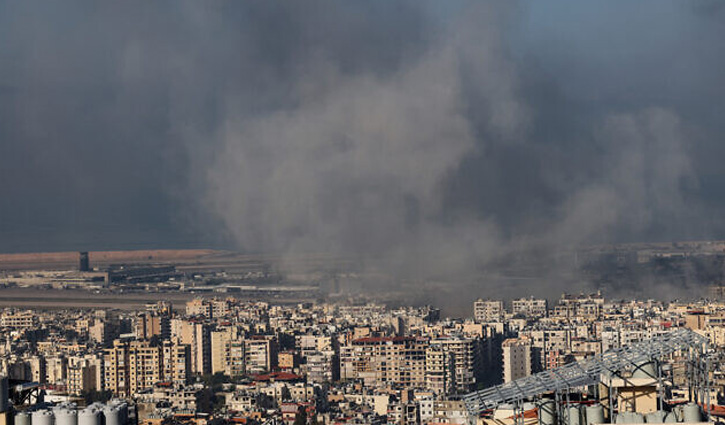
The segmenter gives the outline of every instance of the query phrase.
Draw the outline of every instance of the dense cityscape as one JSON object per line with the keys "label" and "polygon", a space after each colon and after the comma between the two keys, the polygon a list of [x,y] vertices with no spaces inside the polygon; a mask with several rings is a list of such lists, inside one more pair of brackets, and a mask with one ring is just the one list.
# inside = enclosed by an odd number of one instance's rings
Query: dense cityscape
{"label": "dense cityscape", "polygon": [[[675,346],[642,364],[634,362],[612,372],[616,379],[597,376],[594,386],[567,382],[561,421],[573,425],[571,408],[588,424],[625,419],[628,423],[684,420],[684,410],[694,405],[698,415],[717,418],[725,380],[718,358],[725,345],[725,292],[723,286],[711,286],[708,296],[699,301],[613,300],[601,293],[563,294],[552,300],[530,297],[508,300],[471,298],[469,315],[459,318],[444,317],[436,306],[388,306],[332,291],[333,298],[293,302],[254,299],[269,292],[232,293],[229,286],[220,285],[179,305],[165,300],[147,303],[143,308],[74,308],[63,305],[39,308],[8,307],[0,315],[0,373],[18,424],[54,419],[59,424],[93,425],[102,419],[109,425],[128,421],[148,425],[187,423],[385,424],[417,425],[546,423],[542,416],[547,400],[561,402],[560,390],[525,392],[525,379],[546,380],[565,372],[571,365],[599,364],[604,354],[643,344],[654,347],[663,339],[682,331],[692,335],[693,346]],[[4,284],[7,288],[59,284],[68,285],[68,275],[74,273],[73,285],[89,285],[91,290],[123,284],[90,267],[88,253],[82,252],[77,272],[13,272]],[[125,276],[135,277],[126,287],[150,288],[144,279],[160,285],[185,282],[177,276],[168,282],[170,267],[124,266]],[[501,392],[507,385],[522,390],[518,402],[474,407],[467,403],[481,393]],[[694,378],[704,362],[707,367],[699,379]],[[191,282],[200,280],[199,273],[189,273]]]}

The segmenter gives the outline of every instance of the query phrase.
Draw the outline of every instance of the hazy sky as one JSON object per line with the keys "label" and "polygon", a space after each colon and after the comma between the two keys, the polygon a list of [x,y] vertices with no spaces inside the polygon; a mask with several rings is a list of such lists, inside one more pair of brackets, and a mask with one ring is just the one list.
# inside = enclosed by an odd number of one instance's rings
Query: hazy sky
{"label": "hazy sky", "polygon": [[423,1],[199,1],[48,2],[0,0],[0,252],[192,247],[229,247],[255,252],[296,252],[319,251],[388,256],[398,265],[442,271],[462,269],[512,250],[548,247],[563,249],[589,243],[690,238],[725,238],[725,177],[721,163],[725,155],[725,3],[713,0],[427,2]]}

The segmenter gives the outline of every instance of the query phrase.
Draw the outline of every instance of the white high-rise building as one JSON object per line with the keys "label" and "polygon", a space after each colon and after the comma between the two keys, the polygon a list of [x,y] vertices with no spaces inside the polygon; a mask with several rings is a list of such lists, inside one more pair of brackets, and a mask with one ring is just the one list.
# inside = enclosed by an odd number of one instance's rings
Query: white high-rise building
{"label": "white high-rise building", "polygon": [[504,374],[503,378],[505,383],[531,375],[532,371],[531,352],[531,339],[524,337],[520,338],[513,338],[507,339],[502,343],[503,353],[503,366]]}

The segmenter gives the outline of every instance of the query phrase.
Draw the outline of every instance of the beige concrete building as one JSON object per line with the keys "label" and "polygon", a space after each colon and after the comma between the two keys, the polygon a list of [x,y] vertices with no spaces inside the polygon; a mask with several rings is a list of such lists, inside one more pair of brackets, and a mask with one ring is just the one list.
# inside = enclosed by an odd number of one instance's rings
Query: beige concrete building
{"label": "beige concrete building", "polygon": [[524,337],[520,338],[512,338],[504,340],[502,344],[503,354],[503,378],[505,383],[531,375],[532,371],[531,357],[531,340],[527,338]]}
{"label": "beige concrete building", "polygon": [[528,317],[546,317],[548,304],[546,299],[536,299],[532,298],[523,298],[512,301],[512,314],[517,315],[522,315]]}
{"label": "beige concrete building", "polygon": [[67,390],[70,395],[79,395],[84,392],[94,390],[101,390],[103,387],[103,358],[96,355],[89,354],[85,356],[73,356],[68,358],[67,371]]}
{"label": "beige concrete building", "polygon": [[477,323],[494,322],[501,321],[505,314],[504,306],[502,301],[494,300],[488,300],[478,299],[473,303],[474,318]]}
{"label": "beige concrete building", "polygon": [[450,360],[444,358],[444,365],[450,366],[451,360],[453,365],[452,376],[452,390],[459,392],[467,392],[474,389],[476,381],[476,371],[480,366],[480,359],[476,340],[468,338],[456,337],[444,337],[431,340],[430,343],[431,347],[439,346],[445,354],[446,353]]}
{"label": "beige concrete building", "polygon": [[369,337],[353,340],[350,344],[340,347],[340,376],[341,380],[352,379],[362,379],[366,385],[375,386],[400,385],[413,388],[425,388],[425,355],[429,340],[415,337]]}

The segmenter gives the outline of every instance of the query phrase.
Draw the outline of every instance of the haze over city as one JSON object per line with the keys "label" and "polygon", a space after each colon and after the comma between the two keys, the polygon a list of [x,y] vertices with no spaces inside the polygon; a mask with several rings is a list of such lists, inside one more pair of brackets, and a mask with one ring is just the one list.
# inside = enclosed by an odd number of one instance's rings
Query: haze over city
{"label": "haze over city", "polygon": [[241,2],[214,4],[178,1],[113,3],[68,2],[42,5],[32,2],[0,3],[0,206],[0,251],[21,252],[177,248],[221,248],[250,253],[281,254],[324,253],[371,260],[388,272],[420,277],[471,273],[514,253],[571,251],[594,244],[606,243],[725,239],[720,161],[723,151],[723,7],[719,1],[579,2],[572,1],[400,2]]}

